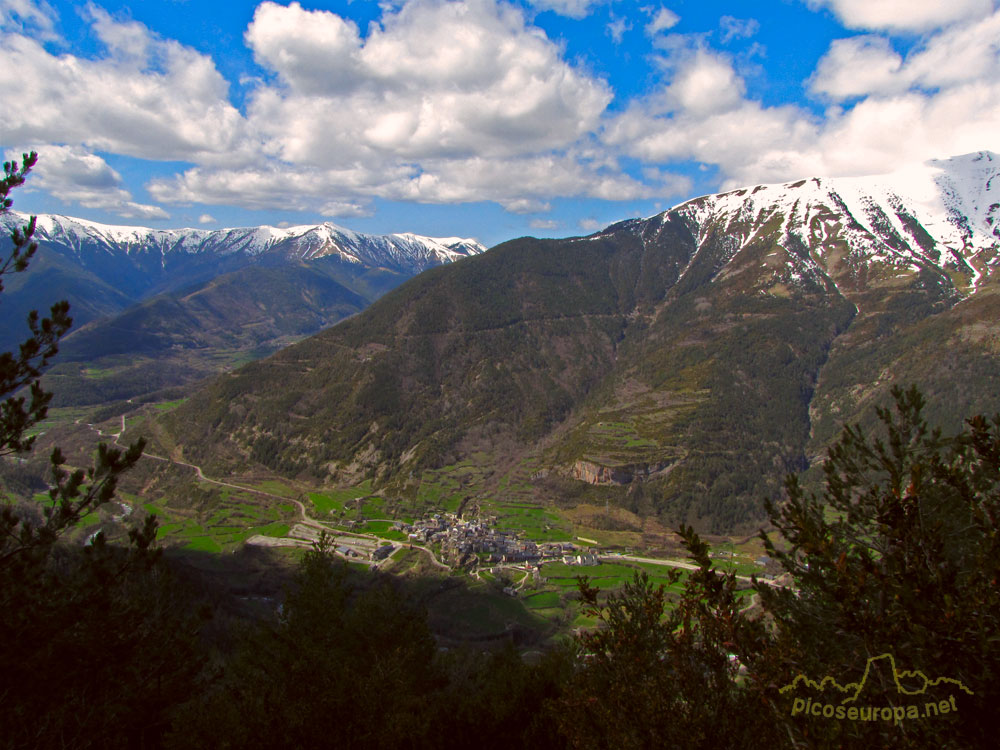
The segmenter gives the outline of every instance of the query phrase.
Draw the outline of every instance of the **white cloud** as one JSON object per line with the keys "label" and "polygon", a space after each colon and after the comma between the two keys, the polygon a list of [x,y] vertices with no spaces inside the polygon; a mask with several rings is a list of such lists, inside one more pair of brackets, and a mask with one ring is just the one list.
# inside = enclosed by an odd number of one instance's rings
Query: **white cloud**
{"label": "white cloud", "polygon": [[643,8],[651,15],[651,21],[646,25],[645,30],[648,36],[652,36],[674,27],[680,21],[680,17],[674,12],[661,5],[658,9],[648,8]]}
{"label": "white cloud", "polygon": [[306,210],[315,209],[320,202],[331,206],[337,202],[350,203],[351,192],[365,187],[365,173],[360,170],[355,171],[321,170],[269,163],[233,169],[194,167],[175,177],[154,179],[145,186],[157,201],[183,204],[200,203],[212,205],[235,205],[252,209],[271,209]]}
{"label": "white cloud", "polygon": [[[955,24],[925,37],[903,57],[882,36],[866,35],[835,41],[807,83],[812,91],[836,103],[820,116],[795,105],[769,106],[749,98],[730,58],[705,48],[705,38],[676,37],[664,46],[663,84],[607,121],[601,136],[608,146],[653,166],[689,159],[718,167],[725,189],[764,182],[777,182],[815,175],[844,176],[887,172],[905,163],[987,149],[1000,150],[1000,12],[984,18]],[[654,172],[645,172],[646,183],[654,182]]]}
{"label": "white cloud", "polygon": [[741,19],[731,16],[725,15],[720,18],[720,28],[722,32],[722,39],[723,43],[727,43],[735,39],[749,38],[755,35],[761,26],[758,21],[754,19]]}
{"label": "white cloud", "polygon": [[[63,201],[77,203],[87,208],[106,210],[126,218],[155,219],[169,219],[169,214],[158,206],[135,203],[129,191],[123,188],[121,175],[102,158],[81,148],[55,145],[34,145],[29,149],[39,153],[39,160],[32,174],[32,186],[46,191]],[[14,152],[8,152],[7,159],[12,158]]]}
{"label": "white cloud", "polygon": [[201,224],[211,224],[217,222],[216,218],[209,214],[206,213],[199,216],[198,221]]}
{"label": "white cloud", "polygon": [[606,29],[609,36],[618,44],[622,42],[625,32],[632,28],[631,23],[624,17],[616,17],[612,16],[612,20],[607,24]]}
{"label": "white cloud", "polygon": [[992,0],[808,0],[813,7],[829,7],[848,28],[910,32],[921,32],[933,30],[953,23],[974,19],[979,19],[991,13],[996,5]]}
{"label": "white cloud", "polygon": [[[626,176],[595,138],[613,93],[606,82],[564,59],[565,49],[530,24],[517,7],[492,0],[409,0],[398,5],[384,4],[381,19],[364,30],[332,12],[261,2],[243,38],[266,76],[242,83],[248,87],[244,116],[228,100],[228,85],[209,56],[153,33],[139,22],[111,15],[92,3],[82,13],[102,47],[96,56],[54,55],[17,28],[0,40],[0,86],[9,100],[32,100],[34,107],[0,109],[0,130],[8,141],[61,143],[90,152],[97,150],[147,159],[184,161],[194,165],[178,175],[153,179],[146,188],[160,202],[312,210],[338,216],[370,215],[374,198],[444,203],[491,200],[514,212],[544,210],[553,195],[625,199],[663,193],[664,184],[648,185]],[[25,0],[0,0],[0,10],[11,24],[25,16],[53,20]],[[574,0],[556,3],[563,14],[583,13],[595,3]],[[121,210],[163,210],[122,201]]]}
{"label": "white cloud", "polygon": [[551,204],[547,202],[536,199],[528,198],[516,198],[503,201],[501,203],[505,210],[511,213],[521,214],[538,213],[547,212],[551,210]]}
{"label": "white cloud", "polygon": [[979,21],[955,26],[927,38],[904,59],[893,50],[888,40],[878,36],[862,36],[834,41],[826,55],[821,59],[810,82],[813,91],[836,101],[871,94],[895,94],[911,89],[922,89],[931,92],[973,81],[995,79],[1000,73],[1000,11]]}
{"label": "white cloud", "polygon": [[967,83],[930,96],[910,92],[890,97],[870,97],[838,117],[830,119],[818,140],[816,148],[828,174],[870,174],[889,171],[902,163],[921,161],[933,156],[944,157],[985,149],[1000,151],[1000,80]]}
{"label": "white cloud", "polygon": [[[806,86],[832,106],[822,117],[794,105],[773,107],[751,99],[731,57],[708,47],[710,40],[746,38],[758,31],[753,19],[721,18],[719,31],[696,36],[667,33],[680,19],[664,5],[644,8],[664,78],[660,86],[609,114],[613,92],[606,82],[566,56],[566,50],[525,19],[522,9],[494,0],[412,0],[383,6],[381,19],[365,29],[329,11],[262,2],[243,38],[264,73],[248,86],[244,115],[229,102],[228,85],[210,57],[90,5],[84,14],[102,46],[98,56],[53,55],[21,29],[28,22],[53,29],[51,10],[27,0],[0,0],[0,18],[8,32],[0,38],[0,87],[7,101],[32,100],[32,108],[0,107],[0,129],[6,142],[65,144],[43,185],[55,195],[128,215],[165,216],[163,209],[136,203],[98,151],[190,163],[181,174],[154,179],[146,188],[156,202],[308,210],[342,218],[372,215],[376,199],[437,203],[494,201],[512,213],[547,212],[554,196],[622,200],[682,197],[692,182],[668,171],[670,162],[694,160],[717,166],[727,185],[783,180],[813,174],[845,174],[877,171],[897,160],[989,148],[997,150],[1000,14],[981,13],[982,3],[960,2],[946,14],[948,27],[926,34],[903,56],[887,38],[872,34],[834,41]],[[828,0],[831,7],[860,28],[915,30],[933,16],[929,4],[917,1],[906,29],[842,0]],[[565,15],[586,14],[596,2],[541,0]],[[624,173],[622,156],[642,160],[642,178]],[[607,33],[620,40],[629,22],[613,18]]]}
{"label": "white cloud", "polygon": [[1000,73],[1000,10],[980,21],[953,27],[930,38],[914,53],[908,56],[903,72],[912,78],[915,84],[927,88],[945,87],[980,80],[996,79]]}
{"label": "white cloud", "polygon": [[297,1],[286,7],[272,2],[264,2],[259,5],[245,34],[245,41],[259,64],[278,73],[284,82],[302,93],[330,93],[352,88],[362,81],[361,63],[358,59],[362,45],[358,28],[355,23],[330,12],[304,10]]}
{"label": "white cloud", "polygon": [[725,175],[749,181],[766,181],[775,174],[812,175],[812,163],[807,155],[815,140],[816,126],[794,107],[766,108],[756,102],[744,101],[734,108],[701,116],[689,113],[658,114],[640,105],[632,108],[612,122],[606,133],[607,143],[621,148],[631,156],[653,163],[690,160],[719,165]]}
{"label": "white cloud", "polygon": [[0,36],[0,85],[6,101],[30,101],[32,106],[0,108],[0,130],[8,141],[42,141],[79,144],[94,149],[152,159],[174,159],[190,161],[233,160],[248,149],[246,124],[227,100],[228,85],[209,58],[174,41],[160,39],[136,22],[119,23],[95,6],[88,6],[89,17],[108,54],[100,59],[87,59],[70,54],[52,55],[32,37],[11,33]]}
{"label": "white cloud", "polygon": [[22,31],[27,28],[44,39],[54,39],[54,26],[56,14],[49,4],[43,1],[37,2],[30,0],[0,0],[0,29],[7,31]]}
{"label": "white cloud", "polygon": [[560,225],[558,221],[549,219],[534,219],[529,222],[530,228],[540,230],[556,230]]}
{"label": "white cloud", "polygon": [[402,165],[389,171],[361,166],[344,169],[322,169],[299,165],[271,164],[265,168],[253,167],[234,170],[193,168],[176,177],[153,180],[146,187],[157,201],[225,205],[237,204],[250,208],[278,208],[303,211],[316,205],[318,195],[341,216],[370,215],[369,202],[374,198],[425,203],[452,204],[493,200],[514,214],[549,210],[548,202],[553,196],[588,197],[610,200],[627,200],[676,194],[676,183],[666,179],[649,185],[607,168],[603,162],[590,162],[579,155],[542,154],[523,157],[424,160],[420,169]]}
{"label": "white cloud", "polygon": [[744,91],[744,84],[728,60],[719,55],[699,49],[695,54],[680,65],[665,93],[665,97],[675,107],[684,112],[699,116],[730,110],[740,104]]}
{"label": "white cloud", "polygon": [[606,84],[563,62],[561,49],[537,30],[526,26],[522,13],[513,8],[482,0],[451,2],[414,0],[397,11],[388,11],[379,26],[373,26],[363,41],[332,13],[263,3],[245,35],[259,61],[274,66],[284,85],[259,89],[250,99],[249,116],[266,139],[268,151],[289,162],[326,166],[381,159],[418,161],[439,157],[507,156],[565,147],[595,129],[612,95]]}
{"label": "white cloud", "polygon": [[438,203],[452,203],[483,200],[493,200],[519,208],[528,205],[536,205],[553,196],[588,197],[612,200],[630,200],[658,194],[658,190],[620,173],[588,165],[573,157],[544,154],[535,156],[503,159],[477,157],[461,160],[450,160],[426,164],[423,172],[417,176],[399,181],[390,187],[390,195],[396,199]]}
{"label": "white cloud", "polygon": [[117,21],[104,10],[91,3],[82,11],[82,15],[90,21],[95,34],[113,58],[122,62],[126,62],[141,68],[155,51],[156,41],[153,36],[143,24],[135,21]]}
{"label": "white cloud", "polygon": [[660,196],[684,196],[689,194],[693,185],[692,180],[685,175],[675,174],[659,168],[647,166],[642,169],[642,174],[648,184],[660,186],[660,190],[656,191]]}
{"label": "white cloud", "polygon": [[826,54],[819,62],[811,81],[811,90],[836,100],[840,100],[871,93],[891,91],[899,88],[898,75],[902,65],[902,57],[892,49],[889,40],[878,36],[859,36],[846,39],[835,40]]}
{"label": "white cloud", "polygon": [[585,218],[578,221],[579,228],[587,232],[594,232],[602,229],[604,225],[600,222],[593,218]]}
{"label": "white cloud", "polygon": [[551,10],[558,14],[577,19],[581,19],[589,15],[593,7],[607,1],[605,0],[527,0],[531,5],[541,10]]}
{"label": "white cloud", "polygon": [[331,201],[321,206],[320,211],[323,215],[339,218],[351,218],[368,217],[374,214],[374,210],[369,204],[347,201]]}
{"label": "white cloud", "polygon": [[306,11],[296,3],[286,7],[269,2],[260,5],[244,37],[258,61],[278,74],[276,84],[260,84],[248,98],[248,119],[272,158],[264,166],[247,164],[233,168],[197,166],[174,178],[153,180],[147,188],[158,200],[175,202],[234,203],[248,207],[307,208],[323,196],[324,211],[342,216],[369,215],[372,198],[433,203],[494,201],[513,213],[545,211],[552,196],[585,196],[616,200],[660,195],[668,186],[644,184],[623,174],[618,164],[593,139],[612,95],[608,85],[563,61],[563,50],[530,25],[516,8],[486,0],[413,0],[397,10],[388,9],[363,37],[355,26],[326,11]]}

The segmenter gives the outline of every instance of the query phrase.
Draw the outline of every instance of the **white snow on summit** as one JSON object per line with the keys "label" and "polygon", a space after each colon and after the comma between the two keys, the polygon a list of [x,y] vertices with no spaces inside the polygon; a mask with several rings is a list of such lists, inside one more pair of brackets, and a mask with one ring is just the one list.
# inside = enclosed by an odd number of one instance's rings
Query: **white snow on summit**
{"label": "white snow on summit", "polygon": [[[36,222],[36,239],[63,245],[79,253],[86,247],[96,247],[110,253],[158,252],[164,255],[176,252],[192,254],[211,253],[222,255],[237,253],[253,256],[268,252],[281,252],[291,257],[307,260],[336,255],[348,262],[374,266],[415,266],[421,269],[484,252],[487,248],[473,239],[425,237],[413,234],[375,235],[359,233],[328,223],[280,228],[268,226],[211,230],[189,228],[164,230],[141,227],[107,225],[76,218],[54,215],[39,215]],[[13,211],[0,217],[0,225],[10,228],[26,224],[29,216]]]}
{"label": "white snow on summit", "polygon": [[891,174],[851,178],[812,178],[789,183],[761,185],[693,199],[666,213],[690,218],[700,248],[710,235],[722,233],[728,262],[743,248],[764,236],[774,235],[776,243],[790,251],[793,237],[812,250],[813,260],[796,258],[794,275],[824,273],[818,262],[838,241],[847,242],[853,263],[885,263],[908,271],[931,265],[941,269],[954,269],[968,276],[973,291],[985,272],[992,269],[1000,248],[1000,156],[986,151],[901,168]]}

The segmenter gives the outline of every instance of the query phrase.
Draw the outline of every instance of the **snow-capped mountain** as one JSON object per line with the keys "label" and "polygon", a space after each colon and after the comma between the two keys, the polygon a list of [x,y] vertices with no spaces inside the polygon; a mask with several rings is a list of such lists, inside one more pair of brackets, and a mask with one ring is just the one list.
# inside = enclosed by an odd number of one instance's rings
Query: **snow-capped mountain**
{"label": "snow-capped mountain", "polygon": [[873,282],[925,273],[960,297],[974,293],[1000,262],[1000,156],[985,151],[903,168],[891,174],[853,178],[810,178],[782,184],[759,185],[692,199],[659,215],[615,225],[587,239],[594,240],[625,230],[642,234],[645,243],[656,242],[661,228],[681,222],[692,235],[691,251],[679,271],[678,282],[689,269],[712,265],[711,278],[723,279],[754,267],[755,288],[762,291],[808,283],[831,286],[846,293],[866,287]]}
{"label": "snow-capped mountain", "polygon": [[[329,223],[281,228],[266,226],[214,230],[192,229],[153,229],[141,227],[107,225],[59,215],[42,215],[37,218],[35,239],[70,249],[78,254],[87,250],[98,248],[107,252],[130,255],[135,253],[240,255],[252,257],[276,251],[290,258],[309,260],[334,255],[350,262],[375,267],[404,268],[418,270],[483,252],[486,248],[475,240],[460,238],[433,238],[410,234],[371,235],[351,231]],[[5,228],[23,225],[28,219],[27,215],[11,212],[0,219]]]}
{"label": "snow-capped mountain", "polygon": [[[34,236],[40,247],[27,272],[9,280],[0,307],[0,346],[9,347],[20,341],[22,324],[30,309],[45,308],[60,298],[69,300],[76,329],[88,322],[121,312],[156,295],[192,290],[227,274],[254,270],[255,289],[246,288],[246,295],[260,294],[271,287],[269,277],[279,268],[297,266],[324,277],[324,284],[335,282],[368,302],[428,268],[482,253],[486,248],[475,240],[459,238],[433,238],[410,234],[373,235],[354,232],[329,223],[283,228],[266,226],[215,230],[193,229],[160,229],[107,225],[59,215],[39,215]],[[4,257],[11,229],[29,222],[27,214],[11,212],[0,215],[0,257]],[[320,314],[315,325],[329,324],[331,317]]]}
{"label": "snow-capped mountain", "polygon": [[688,201],[669,212],[691,222],[700,249],[710,236],[726,235],[727,263],[742,249],[758,240],[773,242],[772,254],[763,260],[774,282],[811,278],[851,284],[876,272],[904,274],[931,270],[948,277],[960,295],[972,293],[996,268],[1000,246],[1000,157],[986,151],[905,168],[887,175],[853,178],[814,178],[778,185],[761,185]]}

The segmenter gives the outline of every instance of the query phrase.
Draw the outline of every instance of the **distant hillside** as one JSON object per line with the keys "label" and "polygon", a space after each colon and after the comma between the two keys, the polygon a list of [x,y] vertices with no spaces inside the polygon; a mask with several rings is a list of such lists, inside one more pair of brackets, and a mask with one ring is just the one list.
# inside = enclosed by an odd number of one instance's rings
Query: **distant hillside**
{"label": "distant hillside", "polygon": [[214,382],[161,422],[187,457],[232,474],[253,466],[343,484],[369,476],[401,495],[417,493],[423,471],[467,459],[493,469],[493,480],[474,491],[503,494],[505,487],[529,485],[536,500],[557,502],[605,501],[721,532],[759,521],[762,497],[777,495],[785,473],[805,469],[843,425],[885,401],[890,384],[917,382],[936,404],[938,423],[953,429],[971,412],[1000,410],[1000,328],[998,324],[998,157],[983,152],[872,180],[812,180],[701,197],[650,219],[624,221],[590,237],[559,240],[517,239],[455,266],[435,269],[403,285],[348,321]]}
{"label": "distant hillside", "polygon": [[[213,375],[239,362],[271,352],[361,310],[380,295],[427,268],[485,251],[476,241],[457,238],[436,239],[407,234],[380,236],[356,233],[328,224],[281,229],[270,227],[220,230],[165,230],[109,226],[61,216],[39,216],[35,237],[40,247],[27,272],[8,277],[0,309],[0,350],[13,349],[26,335],[25,317],[32,308],[43,312],[56,300],[69,299],[75,327],[63,345],[59,364],[48,376],[48,386],[57,391],[57,404],[90,404],[145,394]],[[0,217],[0,253],[9,245],[9,228],[26,223],[29,217],[11,212]]]}

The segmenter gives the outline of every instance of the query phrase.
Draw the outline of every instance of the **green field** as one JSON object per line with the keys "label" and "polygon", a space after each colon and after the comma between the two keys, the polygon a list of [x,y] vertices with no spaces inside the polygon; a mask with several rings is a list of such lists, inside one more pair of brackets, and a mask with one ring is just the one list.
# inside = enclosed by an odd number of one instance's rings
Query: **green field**
{"label": "green field", "polygon": [[408,540],[407,534],[394,528],[392,521],[368,521],[359,531],[372,534],[387,540],[404,542]]}
{"label": "green field", "polygon": [[157,504],[146,503],[143,507],[147,512],[156,515],[159,523],[157,538],[167,544],[181,546],[186,549],[219,553],[231,551],[251,537],[257,535],[280,537],[286,536],[296,509],[292,503],[280,503],[265,500],[255,493],[225,488],[219,491],[218,499],[209,511],[199,513],[189,508],[174,508],[161,501]]}
{"label": "green field", "polygon": [[[311,492],[306,495],[315,508],[320,517],[335,514],[347,513],[349,505],[372,494],[371,481],[366,481],[355,487],[336,490],[327,490],[323,492]],[[353,504],[349,509],[353,510]]]}
{"label": "green field", "polygon": [[526,539],[538,542],[557,542],[572,541],[574,537],[570,526],[555,511],[537,506],[495,503],[484,508],[484,512],[497,516],[497,528],[501,530],[517,531]]}
{"label": "green field", "polygon": [[545,591],[537,593],[531,594],[523,598],[524,605],[530,609],[542,609],[557,608],[561,606],[562,602],[562,597],[561,593],[553,591]]}

